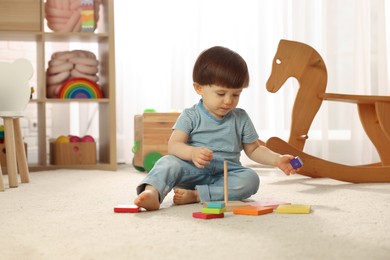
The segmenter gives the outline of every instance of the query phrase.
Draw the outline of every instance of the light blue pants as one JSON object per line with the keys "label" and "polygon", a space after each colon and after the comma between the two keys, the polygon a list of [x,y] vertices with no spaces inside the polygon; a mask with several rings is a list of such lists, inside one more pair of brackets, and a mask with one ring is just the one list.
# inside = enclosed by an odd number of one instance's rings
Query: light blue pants
{"label": "light blue pants", "polygon": [[[192,190],[197,189],[201,202],[210,201],[224,201],[224,171],[223,160],[218,159],[214,159],[202,169],[198,168],[190,161],[185,161],[171,155],[166,155],[158,160],[152,169],[137,188],[137,194],[140,194],[145,188],[146,184],[152,185],[159,192],[161,204],[166,196],[174,187]],[[228,162],[228,194],[229,200],[241,200],[246,199],[257,192],[259,187],[260,181],[259,177],[255,171],[249,168],[244,167],[238,163]]]}

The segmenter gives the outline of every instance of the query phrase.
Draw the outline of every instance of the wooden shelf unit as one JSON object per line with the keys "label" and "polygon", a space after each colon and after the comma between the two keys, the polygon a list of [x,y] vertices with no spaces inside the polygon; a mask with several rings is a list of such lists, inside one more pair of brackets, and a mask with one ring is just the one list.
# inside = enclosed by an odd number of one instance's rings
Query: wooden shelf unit
{"label": "wooden shelf unit", "polygon": [[[46,26],[44,0],[0,0],[0,42],[28,42],[34,45],[36,60],[34,64],[36,77],[35,94],[29,105],[36,106],[37,116],[37,132],[38,162],[29,163],[30,171],[36,171],[62,168],[79,169],[117,170],[116,143],[115,78],[114,20],[114,0],[103,0],[100,9],[100,16],[95,32],[79,32],[59,33],[50,31]],[[49,165],[49,139],[57,136],[48,136],[47,127],[47,107],[70,103],[95,104],[98,108],[98,123],[99,127],[97,139],[98,161],[96,165]],[[95,45],[97,50],[95,54],[99,62],[99,85],[103,93],[104,98],[98,99],[59,99],[46,97],[46,71],[51,54],[48,46],[65,43],[74,45],[88,43]]]}

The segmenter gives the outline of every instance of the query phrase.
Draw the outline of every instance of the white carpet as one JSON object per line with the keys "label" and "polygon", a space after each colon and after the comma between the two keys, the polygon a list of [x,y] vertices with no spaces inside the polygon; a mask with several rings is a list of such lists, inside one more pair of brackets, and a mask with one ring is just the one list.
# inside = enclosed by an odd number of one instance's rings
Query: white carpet
{"label": "white carpet", "polygon": [[[113,207],[118,204],[132,203],[136,195],[135,187],[145,174],[136,171],[130,166],[121,166],[117,172],[62,170],[31,173],[31,182],[0,193],[0,259],[207,259],[390,259],[390,184],[352,184],[326,179],[313,179],[298,175],[288,177],[275,170],[258,169],[261,180],[261,189],[252,199],[259,201],[268,199],[312,205],[312,213],[303,215],[290,215],[273,213],[261,216],[244,216],[227,213],[224,219],[203,220],[192,218],[192,212],[201,210],[200,204],[177,206],[172,205],[172,193],[166,198],[160,211],[129,214],[113,213]],[[3,176],[4,182],[8,188],[8,176]]]}

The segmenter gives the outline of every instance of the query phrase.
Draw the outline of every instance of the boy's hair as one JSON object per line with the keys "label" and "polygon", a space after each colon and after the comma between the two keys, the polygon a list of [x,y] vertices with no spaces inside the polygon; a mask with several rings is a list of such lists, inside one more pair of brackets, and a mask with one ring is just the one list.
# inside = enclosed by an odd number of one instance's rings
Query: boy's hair
{"label": "boy's hair", "polygon": [[200,54],[195,63],[193,71],[193,81],[201,85],[210,85],[214,84],[220,86],[230,88],[246,88],[249,84],[249,74],[246,62],[239,54],[227,48],[219,46],[215,46],[205,50]]}

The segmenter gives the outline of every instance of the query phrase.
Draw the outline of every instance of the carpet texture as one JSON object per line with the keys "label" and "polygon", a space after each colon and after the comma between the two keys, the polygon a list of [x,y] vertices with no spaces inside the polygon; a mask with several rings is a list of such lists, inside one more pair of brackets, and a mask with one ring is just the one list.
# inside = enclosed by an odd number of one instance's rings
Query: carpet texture
{"label": "carpet texture", "polygon": [[[60,170],[30,173],[31,183],[23,184],[0,193],[0,259],[264,259],[390,259],[390,184],[351,184],[328,179],[313,179],[299,175],[287,176],[274,169],[256,168],[261,178],[261,186],[258,193],[250,198],[256,201],[273,200],[312,205],[311,214],[284,214],[272,213],[260,216],[244,216],[227,213],[223,219],[202,220],[192,218],[192,213],[201,209],[201,204],[178,206],[172,204],[172,192],[168,195],[159,211],[128,214],[113,212],[113,207],[119,204],[131,204],[136,196],[135,187],[146,174],[137,171],[131,166],[123,165],[115,172],[99,171]],[[6,187],[8,187],[7,175],[3,177]]]}

